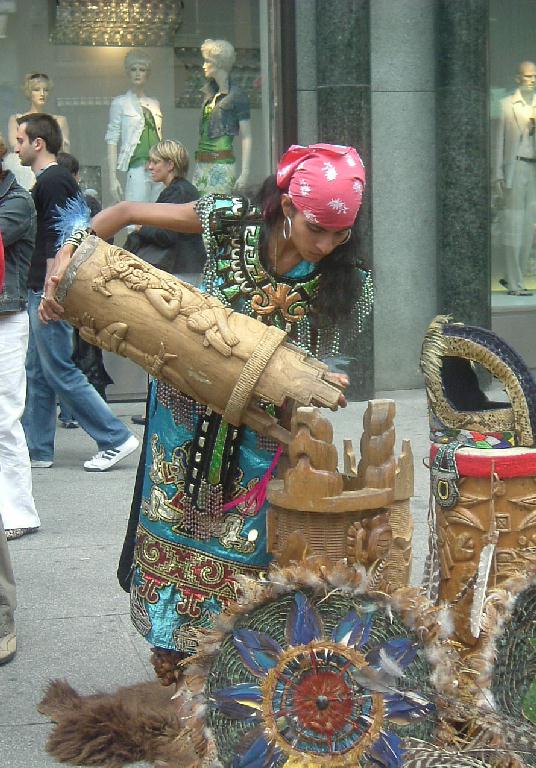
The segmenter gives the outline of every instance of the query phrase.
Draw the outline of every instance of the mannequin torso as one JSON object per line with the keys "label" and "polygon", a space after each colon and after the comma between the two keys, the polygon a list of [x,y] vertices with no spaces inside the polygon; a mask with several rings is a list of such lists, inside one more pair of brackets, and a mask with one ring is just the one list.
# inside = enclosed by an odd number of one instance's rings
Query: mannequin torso
{"label": "mannequin torso", "polygon": [[[232,81],[231,69],[217,63],[218,45],[229,46],[234,51],[227,41],[205,41],[202,47],[204,59],[203,69],[208,84],[203,88],[204,98],[200,127],[200,136],[197,150],[193,182],[202,194],[211,193],[230,194],[235,190],[242,190],[248,185],[252,142],[250,113],[248,96]],[[233,146],[236,135],[241,141],[241,174],[237,177]]]}
{"label": "mannequin torso", "polygon": [[109,121],[105,139],[108,146],[107,152],[110,192],[113,200],[118,201],[123,198],[123,190],[117,176],[117,170],[127,172],[124,196],[126,200],[147,201],[155,201],[161,189],[161,185],[154,185],[145,169],[151,145],[156,143],[162,138],[162,113],[159,101],[145,95],[144,88],[148,76],[149,68],[147,63],[133,60],[127,71],[132,86],[126,93],[114,98],[111,103]]}
{"label": "mannequin torso", "polygon": [[[17,120],[22,116],[28,114],[50,114],[45,108],[53,84],[48,76],[42,73],[35,75],[25,75],[22,90],[29,100],[29,108],[24,112],[13,114],[8,119],[8,143],[11,150],[10,154],[6,156],[3,166],[12,171],[20,184],[26,189],[31,189],[35,182],[35,176],[30,167],[21,166],[18,156],[14,153],[16,142],[18,125]],[[70,148],[70,138],[68,121],[64,115],[53,115],[60,127],[63,139],[62,150],[68,152]]]}

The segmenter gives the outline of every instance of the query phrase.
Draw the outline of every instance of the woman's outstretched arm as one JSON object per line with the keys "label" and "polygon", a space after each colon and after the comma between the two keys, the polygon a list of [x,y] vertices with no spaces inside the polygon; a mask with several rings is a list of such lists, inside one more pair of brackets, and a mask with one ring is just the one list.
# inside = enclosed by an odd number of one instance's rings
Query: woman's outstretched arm
{"label": "woman's outstretched arm", "polygon": [[109,239],[125,226],[130,225],[148,225],[185,233],[201,233],[201,223],[195,209],[195,202],[181,204],[167,203],[147,203],[124,201],[103,210],[93,218],[91,225],[96,234],[103,239]]}

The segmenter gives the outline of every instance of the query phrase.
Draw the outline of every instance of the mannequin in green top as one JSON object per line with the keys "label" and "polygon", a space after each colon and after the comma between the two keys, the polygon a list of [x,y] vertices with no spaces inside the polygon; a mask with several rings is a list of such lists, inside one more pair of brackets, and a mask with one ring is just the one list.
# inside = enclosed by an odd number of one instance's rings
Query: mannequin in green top
{"label": "mannequin in green top", "polygon": [[[252,141],[249,101],[246,93],[234,83],[230,74],[236,58],[234,47],[228,41],[207,39],[201,46],[201,51],[204,61],[203,68],[207,84],[203,87],[204,98],[198,147],[195,156],[196,163],[193,176],[193,183],[201,193],[230,194],[234,191],[242,191],[248,186]],[[241,141],[241,172],[237,179],[236,170],[236,161],[233,149],[235,136],[239,136]]]}
{"label": "mannequin in green top", "polygon": [[117,170],[126,172],[124,200],[146,202],[154,202],[162,189],[162,185],[154,183],[145,167],[148,160],[150,148],[162,139],[162,114],[159,102],[155,99],[146,96],[144,92],[146,82],[150,73],[151,62],[145,51],[130,51],[126,56],[124,65],[132,87],[125,93],[114,98],[111,103],[108,127],[105,138],[108,148],[108,166],[111,197],[116,203],[123,198],[123,191],[117,176]]}

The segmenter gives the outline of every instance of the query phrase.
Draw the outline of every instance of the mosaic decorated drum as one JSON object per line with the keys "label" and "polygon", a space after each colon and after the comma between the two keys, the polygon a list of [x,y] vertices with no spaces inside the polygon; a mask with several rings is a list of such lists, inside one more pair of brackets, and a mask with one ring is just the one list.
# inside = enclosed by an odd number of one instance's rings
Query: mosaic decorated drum
{"label": "mosaic decorated drum", "polygon": [[264,768],[342,766],[382,766],[392,768],[405,765],[405,739],[414,738],[429,744],[436,728],[438,716],[431,681],[432,667],[422,641],[408,628],[392,606],[368,596],[346,595],[336,592],[316,596],[308,589],[298,589],[266,603],[239,619],[223,643],[212,664],[206,683],[207,723],[216,745],[218,758],[223,766]]}
{"label": "mosaic decorated drum", "polygon": [[280,405],[288,397],[304,405],[315,404],[336,408],[340,392],[324,378],[328,368],[296,347],[285,342],[286,334],[255,319],[234,312],[217,300],[117,247],[90,235],[78,248],[57,290],[57,298],[64,305],[66,319],[80,329],[81,337],[93,344],[132,359],[155,377],[166,381],[183,393],[223,414],[227,421],[236,426],[245,423],[260,432],[285,439],[284,430],[277,431],[272,419],[257,404],[260,398]]}
{"label": "mosaic decorated drum", "polygon": [[[483,620],[483,642],[477,652],[466,659],[470,676],[476,683],[474,701],[493,711],[493,716],[500,725],[494,732],[499,735],[494,744],[502,742],[503,747],[521,758],[518,764],[525,768],[536,766],[536,559],[533,553],[528,575],[514,577],[502,584],[500,589],[492,591],[488,597]],[[489,718],[483,717],[479,724],[481,733],[489,732]]]}

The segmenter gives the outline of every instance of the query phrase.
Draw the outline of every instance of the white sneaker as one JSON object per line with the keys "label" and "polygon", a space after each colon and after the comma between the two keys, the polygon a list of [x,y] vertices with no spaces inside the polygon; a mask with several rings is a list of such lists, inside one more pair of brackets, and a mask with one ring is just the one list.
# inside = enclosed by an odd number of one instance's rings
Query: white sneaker
{"label": "white sneaker", "polygon": [[89,460],[84,463],[84,470],[91,472],[102,472],[109,469],[135,451],[139,445],[139,441],[134,435],[130,435],[130,437],[122,444],[116,447],[99,452]]}
{"label": "white sneaker", "polygon": [[52,461],[42,460],[31,460],[31,467],[34,468],[48,468],[52,467],[53,463]]}
{"label": "white sneaker", "polygon": [[16,636],[14,630],[13,632],[1,638],[0,639],[0,665],[7,663],[12,660],[15,655],[16,651]]}

